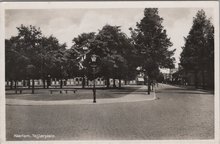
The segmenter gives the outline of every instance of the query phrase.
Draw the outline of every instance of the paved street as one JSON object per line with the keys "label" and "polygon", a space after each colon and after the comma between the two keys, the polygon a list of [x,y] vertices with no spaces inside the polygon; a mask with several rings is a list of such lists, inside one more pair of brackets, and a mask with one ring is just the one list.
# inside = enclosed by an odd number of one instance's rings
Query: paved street
{"label": "paved street", "polygon": [[[41,135],[55,135],[51,138],[47,138],[47,140],[141,140],[164,139],[214,139],[214,95],[206,92],[190,90],[162,84],[161,83],[156,91],[156,94],[159,99],[155,100],[143,101],[114,103],[92,104],[52,105],[32,105],[34,106],[10,105],[6,105],[6,126],[7,140],[45,140],[44,138],[36,139],[36,137],[32,137],[32,134]],[[24,135],[19,138],[14,135]]]}

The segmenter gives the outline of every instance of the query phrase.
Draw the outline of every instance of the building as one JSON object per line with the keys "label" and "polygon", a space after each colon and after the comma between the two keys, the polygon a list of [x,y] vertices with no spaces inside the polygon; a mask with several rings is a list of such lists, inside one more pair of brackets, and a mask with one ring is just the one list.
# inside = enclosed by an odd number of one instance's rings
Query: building
{"label": "building", "polygon": [[177,72],[178,70],[178,68],[173,68],[175,69],[160,69],[161,73],[163,74],[164,82],[166,83],[169,82],[167,83],[174,81],[174,79],[173,74]]}

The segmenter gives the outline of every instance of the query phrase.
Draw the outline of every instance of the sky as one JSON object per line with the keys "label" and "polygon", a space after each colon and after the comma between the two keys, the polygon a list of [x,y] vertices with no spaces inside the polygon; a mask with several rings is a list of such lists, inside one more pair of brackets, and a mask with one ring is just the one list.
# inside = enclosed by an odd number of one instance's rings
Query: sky
{"label": "sky", "polygon": [[[16,27],[18,27],[22,24],[26,26],[31,25],[35,26],[40,28],[44,36],[48,36],[52,35],[56,37],[61,43],[66,43],[69,49],[73,44],[72,39],[77,36],[84,32],[86,33],[91,32],[98,32],[103,26],[107,24],[112,25],[121,26],[121,30],[129,36],[130,34],[129,27],[135,28],[137,22],[140,22],[144,15],[144,9],[140,8],[125,8],[103,9],[84,9],[76,8],[74,9],[32,9],[6,10],[5,15],[5,38],[9,38],[18,34]],[[177,67],[179,62],[180,54],[184,45],[184,37],[187,36],[192,25],[193,20],[198,10],[203,9],[209,19],[214,17],[214,13],[213,9],[207,8],[158,8],[159,14],[163,18],[163,22],[162,24],[167,31],[168,36],[173,44],[173,45],[169,50],[176,49],[174,56],[176,60],[175,66]]]}

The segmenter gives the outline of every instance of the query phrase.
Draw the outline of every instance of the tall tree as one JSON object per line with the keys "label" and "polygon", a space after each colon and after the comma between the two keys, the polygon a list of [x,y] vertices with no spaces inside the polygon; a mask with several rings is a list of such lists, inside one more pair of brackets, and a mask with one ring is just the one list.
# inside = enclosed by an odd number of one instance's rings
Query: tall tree
{"label": "tall tree", "polygon": [[[19,26],[21,27],[17,27],[18,32],[18,36],[19,40],[17,43],[16,50],[17,51],[22,54],[23,54],[30,59],[30,64],[27,68],[29,79],[32,79],[32,93],[34,93],[34,79],[36,79],[40,77],[39,61],[38,57],[37,53],[38,54],[40,50],[39,45],[40,47],[40,42],[42,37],[42,33],[40,29],[35,27],[36,26],[29,25],[31,26],[27,27],[23,25]],[[30,67],[31,69],[31,70],[29,69]],[[32,73],[29,73],[30,72]]]}
{"label": "tall tree", "polygon": [[64,54],[65,59],[66,59],[65,65],[66,69],[65,67],[66,70],[67,78],[74,78],[75,76],[79,76],[81,72],[80,66],[81,67],[80,63],[80,59],[79,55],[75,50],[71,49],[67,49]]}
{"label": "tall tree", "polygon": [[[47,89],[50,84],[49,76],[53,77],[54,78],[62,79],[63,77],[60,76],[65,76],[65,71],[68,69],[65,67],[65,62],[67,61],[64,55],[66,48],[66,44],[60,44],[58,40],[58,39],[51,35],[52,36],[46,37],[42,37],[40,45],[40,50],[38,54],[39,63],[40,67],[39,68],[41,72],[40,74],[44,84],[44,89],[45,87],[45,81],[47,78]],[[60,67],[61,69],[61,64],[64,65],[62,70],[63,75],[59,74],[61,73]],[[60,59],[63,59],[61,63]]]}
{"label": "tall tree", "polygon": [[186,71],[193,71],[194,73],[195,86],[197,89],[198,85],[198,75],[201,74],[202,80],[202,85],[204,89],[206,81],[205,78],[206,77],[206,73],[208,73],[209,81],[209,85],[213,86],[214,77],[214,28],[210,21],[211,20],[206,17],[204,10],[199,10],[196,15],[197,16],[193,18],[193,24],[190,30],[189,34],[185,39],[185,43],[184,47],[182,47],[183,50],[181,54],[181,58],[180,60],[181,64],[185,70]]}
{"label": "tall tree", "polygon": [[[18,35],[14,37],[12,37],[8,40],[6,40],[6,77],[11,80],[15,80],[28,79],[30,84],[30,79],[32,79],[32,93],[34,93],[34,79],[42,79],[44,82],[44,88],[45,86],[45,78],[48,78],[48,74],[49,75],[62,79],[63,76],[65,76],[65,69],[61,72],[61,65],[66,61],[64,56],[64,52],[66,49],[66,44],[60,44],[56,38],[52,36],[46,37],[42,35],[41,29],[34,26],[26,26],[22,25],[19,27],[17,27]],[[59,68],[57,67],[59,64]],[[61,73],[64,75],[59,74]]]}
{"label": "tall tree", "polygon": [[96,42],[97,46],[95,47],[94,48],[94,52],[99,55],[99,56],[102,60],[101,71],[102,74],[106,80],[107,88],[109,85],[109,78],[113,78],[113,82],[114,82],[113,86],[115,87],[115,79],[119,79],[119,87],[121,87],[121,81],[122,79],[126,79],[128,74],[127,72],[130,66],[128,62],[131,57],[127,56],[132,53],[132,46],[131,41],[126,35],[126,34],[121,31],[120,26],[117,26],[105,25],[99,32],[96,37]]}
{"label": "tall tree", "polygon": [[145,71],[147,76],[148,76],[148,93],[150,93],[150,89],[151,81],[156,78],[155,73],[156,72],[158,72],[159,68],[170,68],[175,67],[173,63],[175,59],[172,57],[174,53],[175,50],[169,50],[169,49],[172,45],[171,41],[170,43],[170,38],[168,38],[166,31],[162,25],[163,20],[164,19],[159,16],[157,8],[146,8],[144,11],[144,16],[141,20],[141,21],[137,23],[136,27],[138,28],[134,29],[130,29],[135,46],[137,50],[138,60],[139,66]]}
{"label": "tall tree", "polygon": [[18,37],[12,37],[8,40],[5,40],[5,53],[6,57],[5,61],[6,65],[6,80],[11,82],[11,84],[10,88],[12,89],[13,85],[13,81],[15,81],[15,89],[16,87],[16,81],[19,80],[25,79],[26,75],[26,69],[28,65],[30,62],[29,58],[24,55],[21,53],[17,52],[15,48],[18,41]]}
{"label": "tall tree", "polygon": [[79,70],[78,71],[77,75],[81,77],[82,77],[82,88],[84,88],[86,83],[85,81],[86,75],[88,80],[89,65],[85,61],[84,63],[85,59],[89,59],[85,56],[91,51],[91,43],[94,42],[95,37],[95,33],[93,32],[90,33],[83,33],[79,35],[77,37],[73,39],[73,45],[70,50],[69,53],[71,53],[73,57],[72,62],[76,63],[77,66],[78,64],[78,68],[76,67],[74,68]]}
{"label": "tall tree", "polygon": [[[5,51],[7,51],[10,50],[9,46],[10,47],[12,52],[13,50],[14,54],[17,53],[17,57],[19,55],[27,60],[28,60],[28,65],[24,64],[26,63],[20,65],[16,65],[17,67],[20,66],[19,68],[23,75],[26,74],[26,77],[31,76],[29,79],[32,79],[32,93],[34,93],[34,79],[39,77],[39,72],[37,68],[37,65],[38,61],[36,57],[36,53],[38,53],[39,49],[39,45],[42,34],[40,30],[33,26],[25,27],[27,26],[22,25],[19,27],[17,27],[18,32],[18,36],[14,37],[13,37],[9,40],[13,43],[11,44],[6,43],[6,48],[9,49]],[[32,65],[35,69],[34,73],[30,74],[28,74],[29,70],[28,71],[29,65]],[[8,65],[10,66],[14,65],[12,64]],[[7,60],[7,56],[6,54],[6,58]],[[19,60],[18,57],[16,59]]]}
{"label": "tall tree", "polygon": [[124,77],[123,72],[125,72],[127,67],[127,62],[124,56],[126,40],[126,37],[124,33],[120,31],[120,26],[115,26],[105,25],[99,32],[97,36],[97,40],[102,41],[102,45],[100,47],[103,54],[104,55],[99,55],[103,58],[102,73],[104,77],[105,77],[107,82],[107,87],[109,83],[109,78],[113,78],[113,87],[116,87],[115,80],[115,79],[119,79],[119,85],[120,87],[121,79]]}
{"label": "tall tree", "polygon": [[95,36],[95,33],[84,33],[73,39],[74,44],[73,47],[81,56],[83,54],[87,57],[84,57],[83,67],[87,69],[87,77],[89,78],[93,78],[90,68],[90,63],[89,65],[90,58],[92,54],[96,54],[98,56],[99,62],[98,66],[100,71],[96,74],[96,78],[98,76],[104,77],[106,80],[106,84],[108,88],[109,86],[109,79],[113,77],[114,83],[113,87],[117,86],[115,84],[115,79],[119,79],[119,87],[121,87],[121,79],[125,79],[127,74],[128,68],[128,58],[132,58],[127,55],[132,53],[131,40],[122,32],[121,31],[119,26],[115,26],[105,25]]}

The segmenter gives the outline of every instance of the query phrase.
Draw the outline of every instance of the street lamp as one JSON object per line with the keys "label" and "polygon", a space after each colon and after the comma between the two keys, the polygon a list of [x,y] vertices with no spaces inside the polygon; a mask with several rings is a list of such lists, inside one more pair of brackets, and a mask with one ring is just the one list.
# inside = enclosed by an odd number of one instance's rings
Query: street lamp
{"label": "street lamp", "polygon": [[147,78],[146,71],[147,70],[143,69],[144,82],[144,85],[146,85],[146,80]]}
{"label": "street lamp", "polygon": [[116,88],[115,79],[116,76],[117,78],[117,69],[118,67],[115,63],[113,66],[115,71],[115,75],[113,81],[113,87]]}
{"label": "street lamp", "polygon": [[50,80],[50,76],[51,78],[50,74],[48,74],[47,81],[47,87],[48,89],[50,85],[51,87]]}
{"label": "street lamp", "polygon": [[[61,76],[60,86],[61,90],[63,87],[63,69],[64,69],[63,65],[61,65],[60,70],[60,78]],[[61,91],[60,92],[61,94]]]}
{"label": "street lamp", "polygon": [[93,76],[93,103],[96,103],[96,94],[95,81],[95,76],[97,64],[96,65],[97,58],[98,56],[94,54],[91,56],[91,58],[92,64],[91,64]]}

